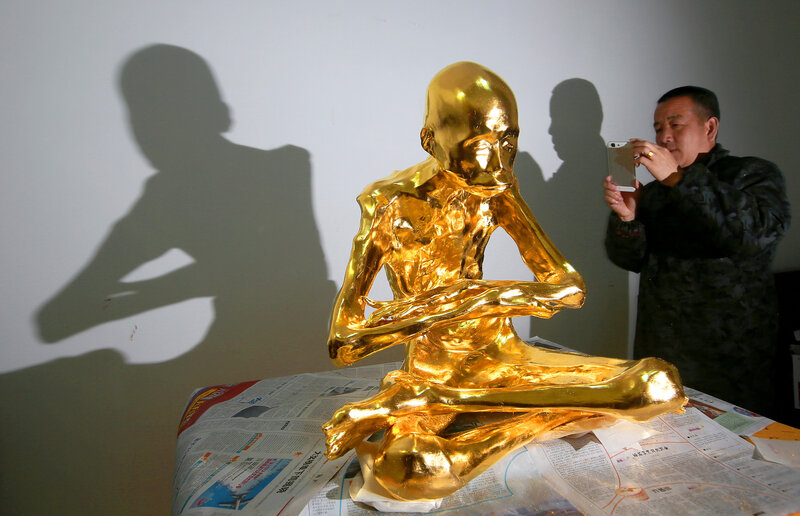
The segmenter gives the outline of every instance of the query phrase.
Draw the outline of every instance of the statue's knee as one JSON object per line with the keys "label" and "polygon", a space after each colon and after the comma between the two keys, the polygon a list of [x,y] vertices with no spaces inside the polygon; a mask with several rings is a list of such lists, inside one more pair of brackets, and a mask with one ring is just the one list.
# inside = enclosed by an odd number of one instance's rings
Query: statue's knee
{"label": "statue's knee", "polygon": [[374,476],[385,489],[398,498],[408,500],[443,498],[463,487],[464,483],[454,471],[453,465],[443,441],[434,435],[414,434],[407,434],[394,439],[384,447],[383,451],[376,459],[374,465]]}
{"label": "statue's knee", "polygon": [[668,382],[674,384],[680,385],[680,376],[676,367],[670,363],[662,359],[654,357],[647,357],[639,360],[639,369],[643,372],[643,377],[648,383],[657,382]]}

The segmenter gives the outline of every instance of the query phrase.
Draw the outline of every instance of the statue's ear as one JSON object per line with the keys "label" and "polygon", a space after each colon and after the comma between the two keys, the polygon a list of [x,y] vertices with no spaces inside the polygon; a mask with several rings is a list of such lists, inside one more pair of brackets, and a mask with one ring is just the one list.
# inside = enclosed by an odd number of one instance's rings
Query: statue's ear
{"label": "statue's ear", "polygon": [[433,130],[428,127],[423,127],[420,134],[421,145],[426,152],[432,156],[434,155],[434,137]]}

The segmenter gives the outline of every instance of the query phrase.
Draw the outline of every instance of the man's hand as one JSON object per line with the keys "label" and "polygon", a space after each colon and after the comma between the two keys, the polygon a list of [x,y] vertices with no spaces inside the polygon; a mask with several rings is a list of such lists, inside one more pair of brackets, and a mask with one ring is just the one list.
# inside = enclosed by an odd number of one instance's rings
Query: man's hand
{"label": "man's hand", "polygon": [[603,186],[605,190],[605,194],[604,198],[609,207],[619,216],[621,220],[628,222],[636,218],[637,205],[641,196],[641,185],[636,179],[635,184],[636,191],[632,192],[621,192],[613,182],[611,176],[606,176]]}
{"label": "man's hand", "polygon": [[683,177],[683,171],[679,166],[669,149],[648,141],[634,138],[630,140],[634,154],[636,165],[644,165],[654,178],[666,186],[674,186]]}

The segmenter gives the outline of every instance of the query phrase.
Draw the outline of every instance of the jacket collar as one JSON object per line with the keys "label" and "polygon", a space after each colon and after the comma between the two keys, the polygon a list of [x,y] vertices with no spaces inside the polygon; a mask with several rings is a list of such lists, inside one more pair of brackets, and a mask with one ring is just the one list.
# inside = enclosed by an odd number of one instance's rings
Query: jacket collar
{"label": "jacket collar", "polygon": [[718,143],[711,149],[712,150],[700,159],[695,162],[701,163],[708,167],[712,166],[716,162],[725,157],[729,155],[729,151]]}

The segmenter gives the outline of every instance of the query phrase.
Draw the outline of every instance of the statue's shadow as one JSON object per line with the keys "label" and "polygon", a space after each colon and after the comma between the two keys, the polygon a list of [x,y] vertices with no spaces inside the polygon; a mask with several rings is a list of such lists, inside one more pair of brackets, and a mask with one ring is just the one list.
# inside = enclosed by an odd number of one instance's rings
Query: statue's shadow
{"label": "statue's shadow", "polygon": [[[165,513],[170,491],[175,437],[180,412],[192,389],[203,386],[330,368],[325,347],[327,323],[336,286],[329,280],[312,209],[310,155],[294,145],[266,151],[235,144],[222,137],[231,121],[208,65],[198,55],[178,47],[157,44],[137,52],[124,62],[119,81],[128,109],[131,130],[143,154],[156,170],[131,210],[114,225],[89,263],[36,313],[36,324],[43,341],[55,343],[98,325],[194,298],[213,297],[214,319],[202,342],[177,358],[165,362],[141,365],[127,365],[118,352],[107,349],[44,364],[0,376],[5,398],[4,411],[23,424],[4,426],[3,463],[19,465],[2,481],[5,493],[30,493],[19,513],[84,514],[88,500],[96,513],[115,513],[121,507],[135,508],[130,513]],[[177,248],[190,257],[193,263],[150,279],[121,282],[131,271]],[[51,457],[44,465],[31,460],[30,449],[37,449],[36,457]],[[49,496],[33,496],[43,486],[48,486]]]}
{"label": "statue's shadow", "polygon": [[626,272],[615,266],[607,259],[604,248],[605,228],[609,210],[603,200],[602,182],[607,170],[605,144],[600,132],[603,114],[599,96],[593,84],[583,79],[568,79],[554,87],[550,102],[551,124],[549,130],[555,151],[563,162],[554,175],[545,181],[540,167],[529,153],[520,153],[515,164],[515,170],[520,182],[520,190],[544,230],[565,257],[583,276],[587,286],[587,299],[580,310],[564,310],[549,320],[531,318],[531,335],[536,335],[593,355],[625,357],[627,352],[628,293]]}

